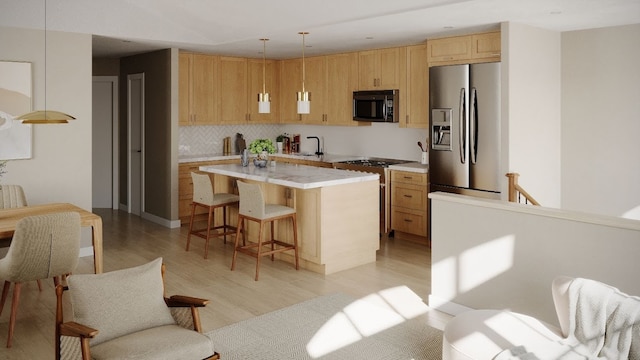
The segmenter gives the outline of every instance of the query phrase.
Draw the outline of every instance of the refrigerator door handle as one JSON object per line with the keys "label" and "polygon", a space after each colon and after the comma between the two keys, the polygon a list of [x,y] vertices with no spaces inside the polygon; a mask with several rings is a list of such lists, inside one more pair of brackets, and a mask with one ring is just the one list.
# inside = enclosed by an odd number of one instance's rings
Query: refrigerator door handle
{"label": "refrigerator door handle", "polygon": [[466,105],[465,100],[465,88],[461,88],[460,96],[459,125],[459,137],[460,147],[459,145],[460,160],[462,164],[466,164],[466,139],[465,135],[466,131],[466,113],[465,109]]}
{"label": "refrigerator door handle", "polygon": [[471,88],[470,111],[470,132],[469,136],[470,140],[470,159],[472,164],[476,164],[477,152],[477,128],[478,124],[477,113],[477,93],[476,88]]}

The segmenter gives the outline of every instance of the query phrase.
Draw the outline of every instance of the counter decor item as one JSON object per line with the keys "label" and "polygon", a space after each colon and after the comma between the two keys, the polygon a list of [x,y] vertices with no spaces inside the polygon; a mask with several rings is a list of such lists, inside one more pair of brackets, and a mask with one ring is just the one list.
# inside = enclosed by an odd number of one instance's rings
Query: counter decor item
{"label": "counter decor item", "polygon": [[276,149],[270,139],[257,139],[250,143],[249,148],[250,152],[258,155],[254,160],[254,165],[257,167],[266,167],[268,160],[268,154],[272,154],[275,153]]}
{"label": "counter decor item", "polygon": [[281,134],[276,137],[276,141],[277,153],[283,153],[283,144],[287,135],[285,134]]}

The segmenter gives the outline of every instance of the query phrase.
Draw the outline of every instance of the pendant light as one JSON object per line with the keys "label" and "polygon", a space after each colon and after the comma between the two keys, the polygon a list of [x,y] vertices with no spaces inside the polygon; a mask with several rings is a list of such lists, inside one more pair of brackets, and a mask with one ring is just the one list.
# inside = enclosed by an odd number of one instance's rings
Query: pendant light
{"label": "pendant light", "polygon": [[24,114],[17,117],[16,120],[22,120],[22,124],[51,124],[68,123],[68,120],[75,120],[75,117],[62,112],[51,110],[47,110],[47,35],[47,0],[44,0],[44,40],[45,44],[44,55],[44,87],[45,91],[44,98],[44,110],[39,110]]}
{"label": "pendant light", "polygon": [[262,92],[258,94],[258,113],[270,113],[270,95],[266,91],[266,42],[270,39],[264,38],[260,39],[263,43],[263,83]]}
{"label": "pendant light", "polygon": [[310,34],[307,32],[299,32],[300,35],[302,35],[302,91],[297,93],[297,114],[310,114],[310,93],[305,90],[305,60],[304,56],[305,44],[305,35]]}

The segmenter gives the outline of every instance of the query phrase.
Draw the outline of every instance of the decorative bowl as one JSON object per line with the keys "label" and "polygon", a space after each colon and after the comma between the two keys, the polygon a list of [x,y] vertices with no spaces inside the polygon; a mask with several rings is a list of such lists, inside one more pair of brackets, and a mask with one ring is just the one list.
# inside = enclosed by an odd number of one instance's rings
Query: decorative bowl
{"label": "decorative bowl", "polygon": [[265,168],[267,164],[267,160],[265,159],[259,159],[255,158],[257,159],[253,159],[253,162],[256,167]]}

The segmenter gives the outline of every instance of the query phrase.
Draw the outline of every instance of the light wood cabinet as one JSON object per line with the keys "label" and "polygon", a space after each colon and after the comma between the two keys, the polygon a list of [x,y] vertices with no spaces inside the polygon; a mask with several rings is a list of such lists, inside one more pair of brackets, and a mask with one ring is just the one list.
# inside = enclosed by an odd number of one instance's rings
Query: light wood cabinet
{"label": "light wood cabinet", "polygon": [[247,59],[236,57],[219,57],[219,74],[217,84],[217,89],[219,89],[219,111],[217,123],[225,125],[230,124],[242,124],[246,123],[248,115],[248,82]]}
{"label": "light wood cabinet", "polygon": [[401,89],[404,83],[406,47],[391,48],[362,51],[358,53],[358,70],[359,74],[358,81],[358,86],[360,90],[393,89]]}
{"label": "light wood cabinet", "polygon": [[216,120],[217,114],[218,96],[215,81],[217,73],[217,57],[203,54],[183,53],[179,53],[179,125],[199,125],[214,124]]}
{"label": "light wood cabinet", "polygon": [[371,125],[367,123],[353,121],[353,91],[358,90],[358,60],[357,53],[340,54],[327,56],[326,67],[327,71],[327,102],[325,108],[325,124],[332,125],[354,126]]}
{"label": "light wood cabinet", "polygon": [[297,113],[296,93],[302,90],[302,61],[300,57],[299,59],[289,59],[280,61],[280,92],[277,100],[280,107],[280,118],[282,123],[295,123],[300,124],[302,121],[301,115]]}
{"label": "light wood cabinet", "polygon": [[427,41],[428,49],[428,62],[429,66],[440,65],[448,65],[466,63],[491,62],[500,61],[501,55],[501,34],[498,30],[497,32],[491,32],[451,37],[435,39]]}
{"label": "light wood cabinet", "polygon": [[428,174],[419,173],[395,170],[391,170],[391,226],[395,233],[396,237],[400,237],[404,234],[417,236],[411,239],[421,239],[426,241],[427,237],[428,215],[427,211],[428,197]]}
{"label": "light wood cabinet", "polygon": [[277,62],[273,60],[266,60],[264,68],[265,90],[271,95],[270,113],[266,114],[258,113],[258,94],[263,92],[263,59],[248,59],[247,65],[248,69],[248,93],[247,97],[248,101],[248,117],[247,119],[249,124],[279,123],[279,104],[278,100],[279,94],[278,82],[279,69]]}
{"label": "light wood cabinet", "polygon": [[327,86],[326,56],[305,58],[305,90],[310,92],[310,99],[311,105],[309,114],[303,114],[301,117],[302,123],[306,124],[317,125],[323,124],[325,116],[326,96],[328,91]]}
{"label": "light wood cabinet", "polygon": [[405,118],[400,120],[400,127],[419,128],[427,128],[429,123],[429,73],[427,61],[427,44],[421,44],[407,47],[407,91],[400,96],[406,99],[405,107],[406,105]]}

